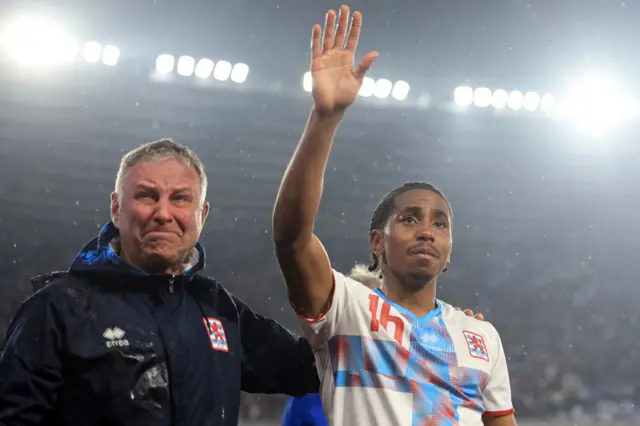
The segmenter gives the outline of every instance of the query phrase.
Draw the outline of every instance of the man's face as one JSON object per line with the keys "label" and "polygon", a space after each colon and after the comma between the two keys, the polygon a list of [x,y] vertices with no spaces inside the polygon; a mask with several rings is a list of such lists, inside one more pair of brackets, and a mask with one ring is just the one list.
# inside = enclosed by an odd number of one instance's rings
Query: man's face
{"label": "man's face", "polygon": [[401,282],[414,286],[420,287],[425,285],[442,272],[450,260],[452,244],[451,219],[446,201],[439,195],[432,191],[421,189],[414,189],[399,195],[395,200],[395,206],[388,220],[384,230],[373,231],[371,235],[371,247],[381,260],[383,271],[387,270],[399,278]]}
{"label": "man's face", "polygon": [[111,196],[111,211],[114,224],[119,229],[122,248],[121,256],[129,263],[151,273],[177,273],[176,267],[181,266],[198,240],[208,213],[208,203],[201,204],[201,182],[195,170],[186,163],[175,158],[171,157],[165,159],[144,161],[133,166],[125,177],[120,200],[115,192]]}

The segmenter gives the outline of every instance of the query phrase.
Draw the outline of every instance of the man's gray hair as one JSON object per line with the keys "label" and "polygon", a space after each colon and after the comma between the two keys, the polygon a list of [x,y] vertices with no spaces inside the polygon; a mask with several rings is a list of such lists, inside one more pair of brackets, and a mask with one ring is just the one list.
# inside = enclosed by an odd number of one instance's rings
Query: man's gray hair
{"label": "man's gray hair", "polygon": [[154,160],[160,160],[168,158],[175,158],[184,162],[194,169],[200,179],[201,199],[201,203],[205,202],[208,183],[203,164],[193,150],[170,139],[162,139],[146,143],[130,151],[122,157],[115,181],[115,190],[119,198],[122,194],[124,182],[128,173],[132,167],[139,163]]}

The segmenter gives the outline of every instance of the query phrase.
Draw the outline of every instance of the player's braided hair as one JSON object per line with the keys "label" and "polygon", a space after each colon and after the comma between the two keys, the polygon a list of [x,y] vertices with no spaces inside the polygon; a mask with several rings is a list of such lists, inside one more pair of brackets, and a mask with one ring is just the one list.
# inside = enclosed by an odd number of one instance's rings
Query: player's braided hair
{"label": "player's braided hair", "polygon": [[[380,230],[384,228],[394,208],[396,198],[400,195],[411,190],[420,189],[431,191],[437,194],[443,198],[447,205],[451,219],[453,219],[453,212],[450,203],[441,191],[433,185],[427,182],[418,181],[416,182],[408,182],[401,186],[392,190],[384,196],[374,211],[370,224],[370,232],[376,230]],[[368,267],[369,271],[374,271],[378,269],[380,265],[380,261],[375,253],[371,252],[372,263]]]}

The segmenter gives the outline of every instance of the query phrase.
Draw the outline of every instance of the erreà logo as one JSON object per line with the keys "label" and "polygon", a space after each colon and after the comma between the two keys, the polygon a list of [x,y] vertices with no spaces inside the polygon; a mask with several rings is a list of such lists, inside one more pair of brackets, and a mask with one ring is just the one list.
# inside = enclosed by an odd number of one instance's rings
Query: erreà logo
{"label": "erre\u00e0 logo", "polygon": [[108,348],[129,346],[128,340],[122,338],[125,336],[125,332],[121,329],[117,327],[112,328],[108,328],[104,331],[103,336],[106,340],[106,345]]}

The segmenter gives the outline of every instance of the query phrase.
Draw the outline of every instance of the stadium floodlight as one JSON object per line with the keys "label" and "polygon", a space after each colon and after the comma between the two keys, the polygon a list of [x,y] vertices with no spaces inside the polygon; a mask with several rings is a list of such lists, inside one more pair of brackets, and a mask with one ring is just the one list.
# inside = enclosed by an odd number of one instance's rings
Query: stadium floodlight
{"label": "stadium floodlight", "polygon": [[524,95],[523,102],[523,108],[528,111],[533,112],[537,110],[540,104],[540,96],[538,93],[534,92],[528,92]]}
{"label": "stadium floodlight", "polygon": [[195,68],[195,60],[193,57],[184,55],[180,57],[177,62],[176,70],[179,76],[188,77],[192,76]]}
{"label": "stadium floodlight", "polygon": [[496,89],[493,93],[491,97],[491,106],[496,109],[502,109],[506,107],[508,101],[509,95],[505,90],[501,89]]}
{"label": "stadium floodlight", "polygon": [[570,89],[568,100],[568,118],[576,124],[583,130],[586,130],[591,133],[600,133],[623,118],[626,97],[615,82],[610,80],[597,77],[590,77],[579,81],[574,85]]}
{"label": "stadium floodlight", "polygon": [[195,68],[195,73],[194,71],[195,76],[202,79],[206,79],[211,77],[214,67],[214,63],[211,59],[205,58],[201,58],[198,62]]}
{"label": "stadium floodlight", "polygon": [[96,63],[100,61],[102,54],[102,47],[99,43],[95,42],[86,42],[84,45],[82,54],[83,58],[86,62],[92,63]]}
{"label": "stadium floodlight", "polygon": [[53,22],[42,17],[24,15],[8,21],[0,36],[0,44],[8,57],[20,65],[32,67],[48,67],[72,61],[76,58],[79,52],[79,43],[59,26]]}
{"label": "stadium floodlight", "polygon": [[401,101],[405,100],[409,93],[410,89],[410,85],[405,81],[400,80],[400,81],[395,82],[391,95],[395,99]]}
{"label": "stadium floodlight", "polygon": [[157,57],[156,62],[156,72],[159,74],[168,74],[174,71],[175,63],[175,56],[168,54],[162,54]]}
{"label": "stadium floodlight", "polygon": [[303,77],[303,89],[307,92],[311,92],[312,90],[312,77],[311,72],[306,72]]}
{"label": "stadium floodlight", "polygon": [[544,112],[548,114],[551,114],[556,106],[556,99],[553,95],[549,94],[545,94],[542,98],[540,104],[540,109]]}
{"label": "stadium floodlight", "polygon": [[231,74],[232,70],[232,64],[227,61],[218,61],[215,67],[213,72],[213,76],[216,80],[223,81],[228,80]]}
{"label": "stadium floodlight", "polygon": [[119,62],[120,54],[120,50],[117,46],[108,45],[103,48],[102,55],[102,61],[104,65],[111,66],[115,66]]}
{"label": "stadium floodlight", "polygon": [[376,88],[376,81],[370,77],[366,77],[363,79],[363,83],[358,93],[360,96],[365,97],[369,97],[373,96],[374,93]]}
{"label": "stadium floodlight", "polygon": [[511,110],[517,111],[521,109],[523,105],[524,97],[523,93],[519,91],[512,91],[509,96],[509,101],[508,99],[507,105]]}
{"label": "stadium floodlight", "polygon": [[375,85],[374,96],[380,99],[384,99],[390,96],[393,87],[393,83],[389,80],[385,79],[378,79]]}
{"label": "stadium floodlight", "polygon": [[473,88],[466,86],[458,86],[454,91],[454,102],[459,106],[468,106],[472,105],[473,101]]}
{"label": "stadium floodlight", "polygon": [[567,119],[569,115],[569,109],[566,103],[562,102],[558,102],[560,103],[555,104],[554,108],[549,114],[552,119],[559,121],[563,121]]}
{"label": "stadium floodlight", "polygon": [[492,92],[489,88],[483,87],[479,87],[474,90],[473,95],[473,103],[476,107],[485,108],[490,106],[492,97]]}
{"label": "stadium floodlight", "polygon": [[232,82],[240,84],[244,83],[247,80],[249,72],[249,66],[244,63],[236,63],[233,67],[231,73],[230,78]]}

